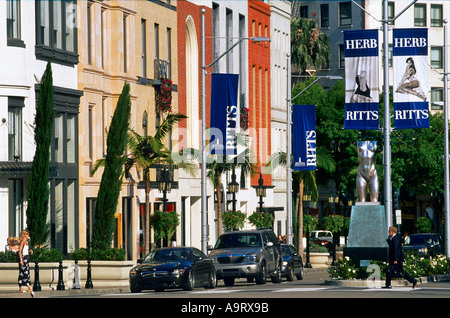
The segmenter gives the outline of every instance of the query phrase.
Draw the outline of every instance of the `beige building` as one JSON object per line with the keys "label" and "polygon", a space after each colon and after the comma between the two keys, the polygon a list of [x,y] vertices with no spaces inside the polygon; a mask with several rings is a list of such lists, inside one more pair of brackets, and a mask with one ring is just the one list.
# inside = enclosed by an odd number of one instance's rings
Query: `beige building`
{"label": "beige building", "polygon": [[[79,247],[88,247],[92,233],[93,212],[103,169],[99,169],[95,175],[91,176],[92,168],[96,161],[104,157],[107,151],[106,146],[107,130],[125,81],[130,83],[132,107],[131,114],[131,127],[141,135],[154,134],[157,121],[154,92],[158,89],[161,77],[172,78],[173,84],[177,85],[177,73],[172,71],[177,69],[176,40],[177,15],[175,6],[161,1],[126,1],[78,1],[78,48],[79,56],[78,73],[79,89],[84,93],[80,101],[79,131]],[[140,234],[142,221],[139,217],[145,215],[145,197],[143,187],[139,183],[142,179],[142,172],[132,168],[130,177],[125,179],[120,196],[116,216],[116,231],[113,246],[126,249],[126,259],[134,259],[139,257]],[[176,90],[172,94],[172,110],[177,110],[177,95]],[[156,189],[150,193],[153,203],[160,195]],[[151,206],[152,212],[156,206]]]}

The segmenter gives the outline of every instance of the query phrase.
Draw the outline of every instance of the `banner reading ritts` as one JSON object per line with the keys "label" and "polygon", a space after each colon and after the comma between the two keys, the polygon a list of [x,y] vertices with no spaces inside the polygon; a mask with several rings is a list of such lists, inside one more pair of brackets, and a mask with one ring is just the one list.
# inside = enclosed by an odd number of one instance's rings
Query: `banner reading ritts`
{"label": "banner reading ritts", "polygon": [[355,30],[353,31],[344,31],[345,76],[346,80],[345,108],[345,116],[344,129],[361,129],[366,130],[379,128],[379,51],[378,30]]}
{"label": "banner reading ritts", "polygon": [[428,42],[427,29],[421,28],[416,28],[412,29],[393,29],[393,90],[394,112],[394,128],[401,129],[429,128],[428,94],[429,90],[428,83]]}

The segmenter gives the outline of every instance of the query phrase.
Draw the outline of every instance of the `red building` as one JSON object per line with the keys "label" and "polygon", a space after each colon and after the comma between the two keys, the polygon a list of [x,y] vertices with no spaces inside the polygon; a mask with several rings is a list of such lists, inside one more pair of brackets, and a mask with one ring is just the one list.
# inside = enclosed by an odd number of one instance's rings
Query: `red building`
{"label": "red building", "polygon": [[[250,136],[252,139],[252,154],[256,157],[259,167],[264,167],[271,153],[271,121],[270,60],[270,42],[263,42],[255,43],[250,40],[248,45],[249,81],[249,124]],[[270,38],[270,6],[262,1],[248,1],[248,37],[266,37]],[[263,175],[264,185],[271,185],[271,174]],[[258,185],[259,175],[252,176],[251,185]]]}
{"label": "red building", "polygon": [[[202,55],[202,10],[205,9],[205,64],[209,64],[213,60],[212,49],[212,17],[211,8],[200,6],[188,1],[177,1],[177,20],[178,45],[177,49],[178,59],[178,112],[188,116],[188,120],[183,120],[179,125],[182,129],[180,139],[187,139],[182,141],[181,147],[193,147],[201,150],[201,68],[202,63],[201,59]],[[210,107],[210,98],[206,98],[205,108],[206,126],[209,127]],[[211,78],[207,75],[205,83],[206,92],[209,92],[211,88]]]}

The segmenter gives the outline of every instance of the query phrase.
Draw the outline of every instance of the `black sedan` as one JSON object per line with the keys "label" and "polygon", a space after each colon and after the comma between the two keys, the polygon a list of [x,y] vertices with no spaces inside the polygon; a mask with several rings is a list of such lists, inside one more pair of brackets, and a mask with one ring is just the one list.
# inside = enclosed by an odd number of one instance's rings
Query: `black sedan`
{"label": "black sedan", "polygon": [[303,266],[302,257],[296,252],[295,248],[291,245],[285,244],[281,244],[283,252],[282,276],[287,278],[288,281],[292,281],[295,275],[298,280],[302,280],[304,275],[304,270]]}
{"label": "black sedan", "polygon": [[196,248],[190,247],[175,247],[173,248],[164,248],[153,250],[143,259],[138,260],[139,264],[131,269],[129,275],[130,288],[133,293],[141,292],[143,290],[150,290],[163,291],[167,288],[181,288],[184,290],[191,290],[197,287],[203,286],[207,288],[215,288],[217,283],[216,276],[216,272],[213,263],[206,255]]}

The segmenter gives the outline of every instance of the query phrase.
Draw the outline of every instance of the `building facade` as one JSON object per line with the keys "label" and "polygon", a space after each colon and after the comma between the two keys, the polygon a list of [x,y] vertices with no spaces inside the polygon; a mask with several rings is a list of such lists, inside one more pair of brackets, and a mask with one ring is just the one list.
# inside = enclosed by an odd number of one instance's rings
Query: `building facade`
{"label": "building facade", "polygon": [[[164,117],[156,106],[162,78],[172,80],[172,111],[188,115],[173,130],[165,143],[167,148],[177,151],[186,147],[201,148],[201,56],[204,49],[206,65],[215,60],[235,42],[247,38],[206,72],[206,125],[210,126],[211,72],[239,74],[239,108],[249,114],[249,124],[238,126],[246,143],[242,148],[250,147],[254,162],[263,169],[273,150],[272,143],[279,149],[285,148],[285,123],[282,114],[285,108],[284,83],[286,68],[284,59],[276,56],[289,53],[289,4],[285,1],[99,1],[30,1],[12,0],[0,3],[0,19],[5,27],[0,28],[0,50],[3,63],[0,73],[0,203],[0,237],[17,236],[26,225],[26,193],[35,149],[33,125],[36,104],[39,97],[39,81],[47,63],[51,61],[55,91],[55,119],[51,149],[49,222],[50,232],[48,247],[58,248],[65,254],[90,245],[96,203],[103,167],[92,173],[97,162],[105,158],[107,132],[120,94],[125,83],[131,86],[131,128],[143,136],[153,135]],[[166,210],[178,211],[180,224],[173,239],[180,245],[201,246],[201,203],[200,168],[192,175],[182,169],[175,169],[172,190],[164,196],[156,187],[157,167],[151,167],[151,190],[148,195],[150,213],[161,209],[166,198]],[[112,246],[125,249],[127,260],[141,257],[147,200],[142,172],[136,165],[124,179],[115,216],[116,228]],[[258,184],[259,176],[244,176],[238,168],[235,173],[241,188],[235,198],[236,208],[249,214],[258,209],[259,201],[253,186]],[[283,189],[269,188],[263,205],[274,213],[279,234],[283,234],[285,221]],[[219,231],[217,222],[218,214],[212,183],[207,179],[209,244],[215,244]],[[232,208],[233,203],[227,189],[232,176],[229,172],[221,177],[224,197],[224,211]],[[271,37],[272,33],[277,33],[277,43],[285,43],[282,47],[273,47],[271,43],[253,43],[248,37]],[[265,186],[275,186],[272,174],[261,170]],[[205,47],[201,47],[203,10],[205,15]],[[283,171],[275,178],[282,187]],[[272,86],[272,73],[276,74],[278,85]],[[272,120],[279,133],[272,133]],[[279,93],[273,98],[272,91]]]}

